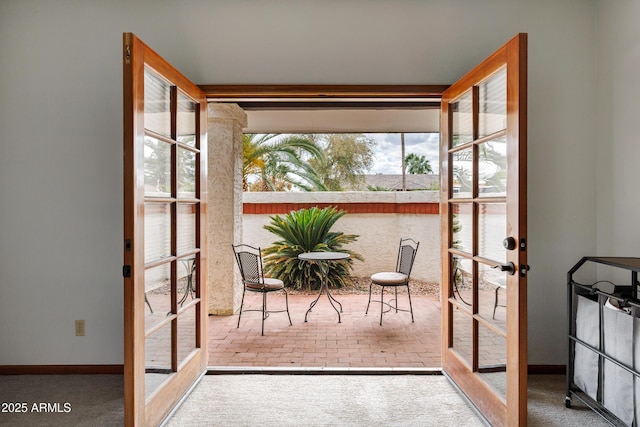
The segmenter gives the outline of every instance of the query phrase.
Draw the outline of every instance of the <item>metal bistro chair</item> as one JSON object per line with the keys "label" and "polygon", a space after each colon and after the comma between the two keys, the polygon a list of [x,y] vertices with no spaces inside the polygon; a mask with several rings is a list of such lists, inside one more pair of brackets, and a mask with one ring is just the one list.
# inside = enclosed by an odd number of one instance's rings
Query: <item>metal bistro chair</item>
{"label": "metal bistro chair", "polygon": [[[244,287],[237,327],[240,327],[240,321],[243,311],[258,311],[262,312],[262,335],[264,335],[264,320],[268,317],[270,313],[282,312],[286,311],[291,325],[291,320],[288,305],[288,294],[281,280],[264,277],[261,251],[259,248],[244,244],[232,245],[236,260],[242,277],[243,287]],[[267,311],[267,294],[271,292],[280,291],[284,292],[286,300],[286,310]],[[244,309],[244,300],[246,291],[262,293],[263,300],[261,309]]]}
{"label": "metal bistro chair", "polygon": [[[396,269],[396,272],[380,272],[372,275],[369,292],[369,299],[365,315],[368,311],[371,302],[372,290],[372,286],[376,285],[381,287],[381,300],[372,301],[381,303],[380,325],[382,325],[382,318],[383,314],[393,309],[397,312],[404,311],[411,313],[412,322],[414,322],[409,285],[410,274],[413,266],[419,243],[412,239],[408,238],[404,238],[400,240]],[[402,309],[398,308],[398,295],[397,291],[399,286],[406,286],[409,303],[409,309]],[[395,298],[386,303],[384,300],[384,289],[387,287],[393,287],[395,291]],[[385,312],[384,308],[385,304],[388,308]]]}

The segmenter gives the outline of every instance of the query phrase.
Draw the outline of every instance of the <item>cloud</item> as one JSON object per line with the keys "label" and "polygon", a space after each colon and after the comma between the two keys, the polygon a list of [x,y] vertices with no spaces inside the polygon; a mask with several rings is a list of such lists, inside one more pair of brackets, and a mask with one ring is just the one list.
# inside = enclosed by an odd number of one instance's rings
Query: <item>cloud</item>
{"label": "cloud", "polygon": [[[374,134],[365,134],[376,142],[374,157],[374,163],[370,171],[373,174],[402,174],[401,145],[401,135],[398,133],[386,133],[384,134],[376,133]],[[434,172],[438,174],[439,162],[439,133],[405,133],[405,154],[414,153],[418,155],[424,155],[429,162]]]}

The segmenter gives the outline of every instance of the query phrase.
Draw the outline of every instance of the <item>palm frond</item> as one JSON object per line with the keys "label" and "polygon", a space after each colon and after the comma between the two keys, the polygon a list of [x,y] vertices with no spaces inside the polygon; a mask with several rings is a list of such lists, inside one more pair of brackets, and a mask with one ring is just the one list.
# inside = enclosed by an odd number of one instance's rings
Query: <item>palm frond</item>
{"label": "palm frond", "polygon": [[258,186],[269,191],[277,188],[294,186],[305,191],[313,190],[318,191],[325,191],[326,189],[317,173],[308,163],[309,158],[321,158],[325,155],[322,149],[312,138],[296,135],[272,134],[243,134],[243,182],[247,182],[249,174],[256,176],[263,182]]}

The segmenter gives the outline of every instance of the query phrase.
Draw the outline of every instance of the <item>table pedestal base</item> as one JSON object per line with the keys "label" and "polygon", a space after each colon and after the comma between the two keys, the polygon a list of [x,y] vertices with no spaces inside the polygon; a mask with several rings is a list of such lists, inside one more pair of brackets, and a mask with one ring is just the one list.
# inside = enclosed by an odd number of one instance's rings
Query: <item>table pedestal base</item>
{"label": "table pedestal base", "polygon": [[[321,286],[320,291],[318,295],[315,300],[311,302],[310,306],[305,315],[305,322],[307,322],[307,317],[309,313],[313,308],[316,304],[320,298],[323,292],[325,292],[331,305],[337,313],[339,319],[338,323],[341,323],[341,318],[340,314],[342,311],[342,307],[341,303],[334,298],[331,294],[325,282]],[[339,305],[339,311],[334,303],[334,302]]]}
{"label": "table pedestal base", "polygon": [[[336,261],[349,259],[350,257],[349,253],[339,252],[308,252],[298,255],[298,258],[303,260],[315,262],[319,267],[321,282],[319,293],[315,300],[311,302],[310,306],[305,315],[305,322],[307,322],[307,317],[309,313],[317,303],[323,292],[325,292],[330,303],[338,315],[338,323],[341,323],[341,318],[342,306],[330,293],[327,282],[328,274],[331,262]],[[339,311],[335,304],[336,304],[340,307]]]}

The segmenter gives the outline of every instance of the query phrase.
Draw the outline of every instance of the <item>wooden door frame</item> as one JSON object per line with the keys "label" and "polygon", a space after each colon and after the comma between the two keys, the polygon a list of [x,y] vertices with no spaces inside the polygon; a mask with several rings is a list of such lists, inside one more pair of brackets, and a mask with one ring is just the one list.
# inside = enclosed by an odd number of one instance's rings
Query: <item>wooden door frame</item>
{"label": "wooden door frame", "polygon": [[[207,207],[207,101],[201,90],[132,33],[123,33],[123,152],[124,236],[123,241],[124,313],[124,422],[126,426],[157,425],[167,416],[194,382],[206,372],[208,352],[207,347],[207,289],[206,282],[208,274],[206,213]],[[144,119],[144,83],[144,70],[148,63],[161,76],[172,76],[172,83],[200,105],[195,125],[199,142],[200,162],[196,165],[197,183],[196,196],[199,200],[200,207],[196,222],[200,223],[200,234],[195,236],[200,264],[195,277],[196,294],[200,299],[195,308],[197,322],[195,328],[195,350],[182,362],[172,355],[172,367],[180,376],[161,386],[163,395],[171,396],[170,401],[153,398],[148,406],[145,394],[145,351],[134,351],[145,346],[145,325],[144,318],[145,302],[144,289],[134,289],[135,284],[144,283],[145,273],[144,248],[144,200],[144,152],[136,146],[145,138]]]}
{"label": "wooden door frame", "polygon": [[205,93],[208,100],[228,101],[235,99],[267,100],[272,99],[291,99],[298,100],[303,99],[320,100],[359,99],[409,100],[423,98],[440,98],[449,85],[225,85],[203,84],[198,86]]}
{"label": "wooden door frame", "polygon": [[[482,62],[482,69],[493,68],[484,75],[475,69],[451,86],[443,98],[441,133],[442,137],[440,155],[441,191],[440,210],[443,223],[441,236],[442,248],[442,326],[443,369],[446,361],[451,363],[451,377],[464,388],[477,387],[475,395],[471,399],[482,413],[492,415],[487,417],[492,424],[499,425],[505,420],[507,425],[526,425],[527,419],[526,395],[527,391],[528,350],[527,341],[527,271],[521,272],[522,268],[527,266],[527,149],[527,33],[520,33]],[[517,149],[508,149],[507,156],[508,168],[506,181],[520,183],[516,188],[510,187],[506,211],[515,213],[511,217],[517,217],[517,223],[507,223],[507,235],[515,237],[521,250],[509,251],[507,261],[512,261],[516,266],[516,279],[507,278],[507,343],[506,354],[507,360],[518,360],[517,370],[507,367],[507,380],[506,405],[495,405],[491,399],[487,399],[487,393],[494,393],[488,385],[462,374],[469,369],[454,354],[445,360],[449,344],[453,338],[453,330],[449,327],[453,315],[448,308],[447,301],[454,291],[448,287],[452,273],[449,246],[453,238],[449,228],[449,199],[451,195],[449,184],[453,172],[448,166],[449,147],[448,142],[452,130],[447,127],[448,99],[454,100],[463,94],[474,82],[490,76],[498,68],[507,63],[507,89],[506,136],[508,141],[518,140]],[[524,395],[523,401],[518,398]]]}

